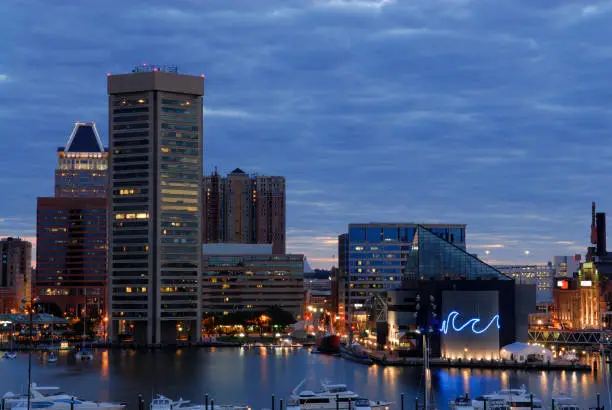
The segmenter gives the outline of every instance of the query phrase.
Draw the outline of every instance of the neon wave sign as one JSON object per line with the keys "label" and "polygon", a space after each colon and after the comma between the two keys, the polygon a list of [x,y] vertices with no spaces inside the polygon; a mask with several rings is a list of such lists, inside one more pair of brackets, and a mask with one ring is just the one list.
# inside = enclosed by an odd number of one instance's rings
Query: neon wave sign
{"label": "neon wave sign", "polygon": [[456,311],[451,311],[443,322],[440,331],[445,334],[451,329],[457,332],[461,332],[467,328],[471,328],[471,331],[476,334],[481,334],[487,331],[491,327],[495,325],[500,330],[499,318],[499,314],[494,315],[492,319],[483,327],[478,328],[481,321],[481,318],[471,318],[461,325],[456,325],[456,320],[460,314]]}

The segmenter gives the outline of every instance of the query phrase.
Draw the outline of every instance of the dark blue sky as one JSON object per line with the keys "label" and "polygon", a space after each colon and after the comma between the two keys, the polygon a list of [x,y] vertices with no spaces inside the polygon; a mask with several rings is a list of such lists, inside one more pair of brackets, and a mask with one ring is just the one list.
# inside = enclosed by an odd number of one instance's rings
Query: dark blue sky
{"label": "dark blue sky", "polygon": [[489,261],[506,262],[548,261],[553,255],[582,252],[588,239],[591,200],[597,200],[602,211],[612,211],[609,189],[612,153],[612,23],[612,2],[505,0],[187,0],[164,1],[3,0],[0,7],[0,235],[35,236],[36,197],[52,195],[56,147],[65,143],[75,121],[95,121],[107,143],[106,73],[125,73],[138,63],[177,64],[182,73],[206,74],[205,119],[205,168],[209,173],[216,165],[223,174],[239,166],[248,172],[287,176],[288,250],[306,254],[314,267],[330,267],[336,252],[336,237],[352,222],[385,221],[467,223],[470,250],[480,254],[490,248]]}

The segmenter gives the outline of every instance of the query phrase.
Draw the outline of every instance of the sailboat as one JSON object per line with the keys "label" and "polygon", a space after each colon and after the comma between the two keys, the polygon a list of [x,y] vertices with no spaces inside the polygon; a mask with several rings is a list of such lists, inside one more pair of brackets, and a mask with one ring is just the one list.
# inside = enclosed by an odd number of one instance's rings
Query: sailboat
{"label": "sailboat", "polygon": [[[9,337],[10,339],[9,347],[9,351],[4,353],[1,358],[13,360],[17,358],[17,353],[14,349],[13,342],[13,338],[14,326],[12,331]],[[11,326],[13,326],[12,323]]]}
{"label": "sailboat", "polygon": [[83,361],[92,361],[94,358],[93,352],[85,348],[86,332],[87,321],[86,323],[87,315],[87,303],[86,288],[85,291],[85,305],[83,319],[83,326],[82,345],[80,350],[75,354],[75,359]]}
{"label": "sailboat", "polygon": [[47,362],[50,363],[54,363],[58,361],[58,358],[54,351],[54,344],[53,346],[54,340],[54,325],[55,320],[53,316],[52,315],[51,332],[51,345],[49,350],[49,354],[47,358]]}

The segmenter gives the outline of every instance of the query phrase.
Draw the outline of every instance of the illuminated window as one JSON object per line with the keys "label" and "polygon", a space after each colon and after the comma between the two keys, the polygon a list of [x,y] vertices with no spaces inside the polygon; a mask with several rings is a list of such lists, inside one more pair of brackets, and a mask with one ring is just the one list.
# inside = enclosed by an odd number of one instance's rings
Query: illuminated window
{"label": "illuminated window", "polygon": [[125,293],[132,293],[132,288],[130,287],[126,287],[125,291],[127,292]]}

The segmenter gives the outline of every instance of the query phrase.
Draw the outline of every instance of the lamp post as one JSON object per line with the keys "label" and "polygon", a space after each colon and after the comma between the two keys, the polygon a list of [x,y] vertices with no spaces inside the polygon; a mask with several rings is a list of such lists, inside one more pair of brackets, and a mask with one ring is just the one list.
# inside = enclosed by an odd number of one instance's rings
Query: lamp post
{"label": "lamp post", "polygon": [[28,312],[29,316],[29,338],[28,361],[28,383],[27,406],[27,410],[31,410],[31,373],[32,361],[33,339],[33,311],[37,308],[38,298],[34,297],[29,299],[25,298],[22,299],[22,303],[24,304],[24,309]]}

